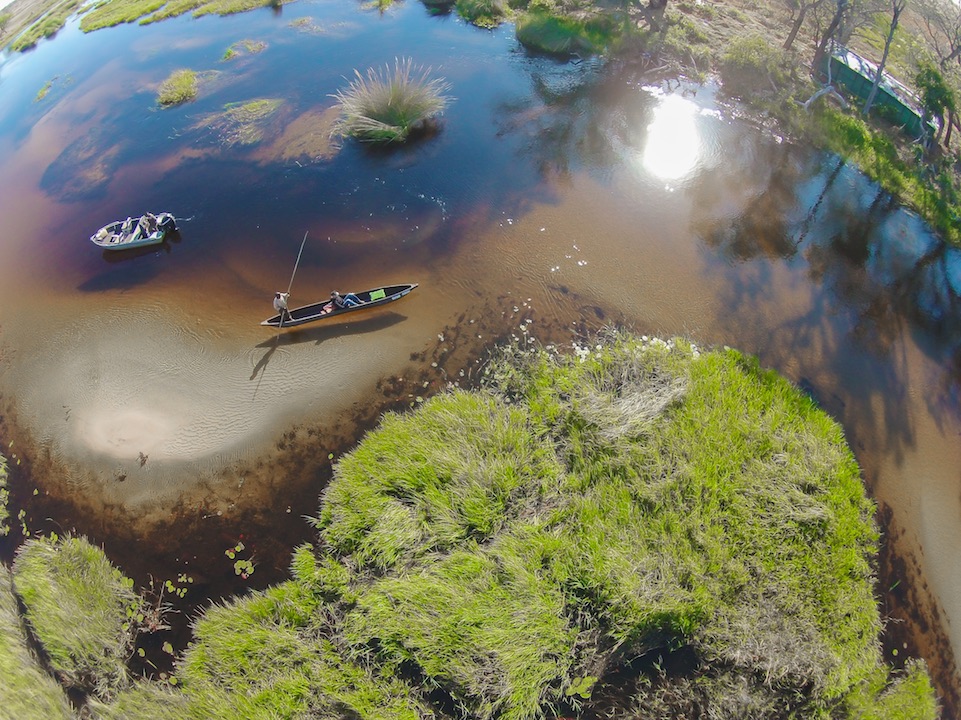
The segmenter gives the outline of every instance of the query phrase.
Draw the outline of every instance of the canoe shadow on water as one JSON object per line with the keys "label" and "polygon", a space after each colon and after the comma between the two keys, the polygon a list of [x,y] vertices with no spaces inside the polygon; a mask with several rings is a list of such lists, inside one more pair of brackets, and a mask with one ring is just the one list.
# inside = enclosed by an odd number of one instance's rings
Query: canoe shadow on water
{"label": "canoe shadow on water", "polygon": [[250,380],[258,379],[263,373],[273,354],[279,347],[313,343],[317,345],[332,338],[370,333],[385,329],[406,320],[407,316],[391,311],[387,311],[365,318],[356,320],[345,318],[341,322],[307,328],[276,331],[272,328],[273,336],[257,344],[255,348],[266,348],[266,352],[253,369]]}

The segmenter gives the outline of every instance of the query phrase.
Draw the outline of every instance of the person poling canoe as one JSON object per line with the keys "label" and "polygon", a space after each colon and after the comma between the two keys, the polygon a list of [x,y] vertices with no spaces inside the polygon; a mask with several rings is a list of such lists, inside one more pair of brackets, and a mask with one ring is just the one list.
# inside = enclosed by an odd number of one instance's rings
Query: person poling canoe
{"label": "person poling canoe", "polygon": [[[344,302],[338,305],[334,295],[330,299],[307,305],[288,309],[283,313],[279,312],[275,315],[260,324],[281,329],[293,327],[321,320],[329,321],[346,314],[375,309],[396,301],[406,296],[418,286],[415,282],[395,285],[383,285],[367,290],[346,294],[337,294]],[[356,301],[352,305],[351,298]]]}
{"label": "person poling canoe", "polygon": [[286,317],[289,317],[288,306],[289,292],[283,292],[277,291],[274,296],[273,303],[274,310],[278,313]]}

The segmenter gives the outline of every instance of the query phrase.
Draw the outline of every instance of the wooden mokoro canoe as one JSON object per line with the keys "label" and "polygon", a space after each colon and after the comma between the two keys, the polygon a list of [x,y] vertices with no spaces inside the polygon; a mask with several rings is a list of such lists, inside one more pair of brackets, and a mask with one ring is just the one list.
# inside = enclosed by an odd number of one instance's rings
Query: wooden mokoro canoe
{"label": "wooden mokoro canoe", "polygon": [[262,321],[261,325],[282,328],[289,328],[313,322],[332,319],[350,313],[382,306],[395,301],[408,294],[419,285],[415,283],[377,287],[372,289],[354,293],[362,303],[356,306],[331,309],[332,302],[328,300],[291,309],[283,315],[283,322],[280,313]]}

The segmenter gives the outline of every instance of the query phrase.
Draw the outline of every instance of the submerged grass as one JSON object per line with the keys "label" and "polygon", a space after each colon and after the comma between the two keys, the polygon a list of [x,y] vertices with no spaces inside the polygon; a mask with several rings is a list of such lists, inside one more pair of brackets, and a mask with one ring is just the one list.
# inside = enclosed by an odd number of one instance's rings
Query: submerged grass
{"label": "submerged grass", "polygon": [[53,720],[73,717],[70,705],[62,688],[41,666],[35,654],[30,650],[25,629],[17,608],[17,600],[13,592],[10,571],[6,566],[0,566],[0,679],[0,707],[4,716],[21,720]]}
{"label": "submerged grass", "polygon": [[161,107],[170,107],[186,103],[196,99],[198,92],[198,80],[197,75],[194,71],[187,69],[180,69],[172,72],[161,84],[158,90],[157,101]]}
{"label": "submerged grass", "polygon": [[29,540],[18,550],[13,569],[15,590],[26,608],[26,618],[48,657],[51,666],[67,686],[90,692],[102,698],[110,698],[127,684],[126,662],[136,635],[136,625],[142,609],[140,597],[132,590],[133,583],[112,566],[102,551],[80,537],[46,537]]}
{"label": "submerged grass", "polygon": [[334,131],[340,135],[370,142],[404,142],[412,131],[424,125],[441,114],[451,100],[446,94],[450,87],[443,79],[429,77],[430,70],[414,66],[410,58],[395,60],[393,71],[388,65],[382,72],[374,68],[368,70],[366,76],[355,70],[355,78],[346,89],[338,91],[335,95],[341,114]]}
{"label": "submerged grass", "polygon": [[234,43],[226,50],[222,58],[223,62],[239,56],[259,54],[267,48],[267,43],[263,41],[257,41],[249,39],[245,39]]}
{"label": "submerged grass", "polygon": [[284,103],[281,99],[262,98],[249,101],[226,104],[221,112],[209,114],[202,118],[198,126],[207,128],[214,131],[224,145],[254,145],[262,140],[268,123]]}

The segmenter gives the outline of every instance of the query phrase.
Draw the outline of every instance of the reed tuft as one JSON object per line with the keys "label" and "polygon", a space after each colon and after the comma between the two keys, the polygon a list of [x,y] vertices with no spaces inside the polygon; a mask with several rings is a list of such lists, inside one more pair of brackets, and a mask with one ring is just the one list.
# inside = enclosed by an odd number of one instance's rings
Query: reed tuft
{"label": "reed tuft", "polygon": [[412,59],[395,59],[393,70],[388,64],[383,70],[369,68],[365,76],[355,69],[355,78],[348,87],[333,94],[341,112],[333,133],[370,142],[404,142],[415,129],[423,127],[445,110],[451,100],[446,94],[451,86],[440,78],[430,78],[430,69],[412,65]]}
{"label": "reed tuft", "polygon": [[160,86],[157,97],[158,104],[165,108],[186,103],[196,99],[198,92],[198,82],[197,75],[194,71],[187,69],[181,69],[173,72]]}

